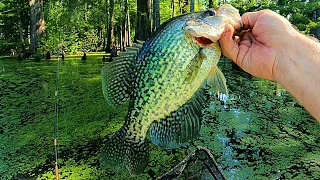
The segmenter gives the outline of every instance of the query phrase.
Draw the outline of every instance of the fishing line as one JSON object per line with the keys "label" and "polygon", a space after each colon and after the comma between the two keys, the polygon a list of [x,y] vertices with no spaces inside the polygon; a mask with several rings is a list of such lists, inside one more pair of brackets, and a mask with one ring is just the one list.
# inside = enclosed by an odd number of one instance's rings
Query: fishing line
{"label": "fishing line", "polygon": [[[58,88],[59,78],[59,69],[60,53],[60,49],[58,46],[58,55],[56,69],[55,89],[54,113],[54,145],[55,163],[55,172],[56,180],[59,180],[59,176],[58,159],[57,140],[58,139],[57,134],[58,112],[58,94],[59,86]],[[61,35],[59,38],[59,43],[61,40]]]}

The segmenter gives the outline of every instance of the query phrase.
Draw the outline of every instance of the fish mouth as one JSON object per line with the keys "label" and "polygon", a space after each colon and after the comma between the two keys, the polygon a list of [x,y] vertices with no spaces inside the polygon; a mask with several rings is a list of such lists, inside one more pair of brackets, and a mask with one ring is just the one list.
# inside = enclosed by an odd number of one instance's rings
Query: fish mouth
{"label": "fish mouth", "polygon": [[209,47],[210,46],[216,42],[217,40],[216,38],[212,37],[207,34],[198,33],[195,31],[186,31],[185,33],[189,38],[193,40],[193,42],[197,44],[199,46],[203,48]]}
{"label": "fish mouth", "polygon": [[194,39],[197,44],[201,47],[204,47],[209,46],[214,43],[211,39],[205,36],[198,36],[200,37],[195,36]]}
{"label": "fish mouth", "polygon": [[188,20],[183,27],[184,32],[185,31],[189,38],[193,40],[197,44],[201,47],[206,47],[210,46],[218,41],[223,33],[225,29],[225,24],[231,24],[238,33],[243,28],[243,24],[238,10],[232,6],[227,4],[225,4],[214,10],[209,10],[202,13],[199,17]]}

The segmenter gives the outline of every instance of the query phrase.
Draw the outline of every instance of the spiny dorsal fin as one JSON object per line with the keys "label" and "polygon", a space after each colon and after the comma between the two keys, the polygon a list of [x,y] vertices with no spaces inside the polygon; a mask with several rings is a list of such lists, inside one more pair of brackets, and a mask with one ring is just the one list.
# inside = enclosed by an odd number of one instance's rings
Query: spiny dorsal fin
{"label": "spiny dorsal fin", "polygon": [[114,58],[128,57],[136,58],[135,57],[137,56],[138,52],[134,50],[135,51],[128,51],[122,52],[121,51],[120,56]]}
{"label": "spiny dorsal fin", "polygon": [[166,118],[162,119],[158,122],[154,122],[150,127],[150,137],[152,142],[160,147],[172,149],[182,146],[190,140],[192,140],[198,137],[200,131],[202,118],[202,110],[205,106],[206,98],[207,100],[205,91],[201,87],[194,95],[189,102],[188,102],[176,111],[172,113]]}
{"label": "spiny dorsal fin", "polygon": [[102,81],[102,87],[104,96],[108,104],[113,105],[121,105],[125,103],[129,99],[130,95],[130,87],[132,80],[132,73],[134,69],[136,58],[140,50],[143,46],[144,42],[140,41],[133,44],[133,47],[127,47],[127,51],[121,52],[118,57],[113,57],[113,61],[108,63],[101,69]]}
{"label": "spiny dorsal fin", "polygon": [[138,48],[142,48],[143,44],[142,44],[136,43],[138,44],[133,44],[133,46],[131,47]]}
{"label": "spiny dorsal fin", "polygon": [[138,51],[142,48],[136,47],[127,47],[126,50],[129,51],[133,51],[140,52]]}
{"label": "spiny dorsal fin", "polygon": [[143,45],[145,42],[146,41],[137,40],[137,44],[139,44]]}
{"label": "spiny dorsal fin", "polygon": [[104,96],[108,104],[113,105],[121,105],[126,102],[129,98],[130,91],[129,86],[130,88],[131,80],[130,75],[133,69],[134,61],[132,60],[122,59],[118,59],[111,62],[107,64],[101,69],[102,81],[102,87]]}

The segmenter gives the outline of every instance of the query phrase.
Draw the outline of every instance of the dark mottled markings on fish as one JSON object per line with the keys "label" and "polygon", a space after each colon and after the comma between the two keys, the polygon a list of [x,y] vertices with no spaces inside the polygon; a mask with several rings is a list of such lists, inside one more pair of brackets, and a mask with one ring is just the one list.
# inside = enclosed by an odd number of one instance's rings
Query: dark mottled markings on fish
{"label": "dark mottled markings on fish", "polygon": [[[198,136],[200,131],[202,115],[202,109],[205,103],[206,95],[205,91],[201,88],[201,84],[207,79],[207,84],[216,91],[227,92],[226,88],[225,79],[220,71],[216,66],[220,56],[220,50],[218,42],[204,39],[205,45],[197,43],[196,37],[193,37],[191,32],[192,28],[186,23],[195,21],[199,24],[206,13],[201,12],[178,17],[170,21],[156,32],[150,39],[145,42],[143,46],[139,45],[134,48],[129,48],[131,53],[121,53],[119,59],[103,68],[102,73],[103,86],[104,94],[108,103],[112,105],[120,105],[130,99],[128,114],[125,122],[121,129],[114,134],[112,138],[106,141],[101,160],[101,162],[113,168],[118,167],[126,167],[133,173],[139,173],[143,171],[148,161],[147,144],[145,138],[149,130],[151,142],[164,148],[175,148],[179,147]],[[206,32],[196,32],[193,34],[200,35],[201,38],[205,38]],[[208,28],[208,18],[203,26]],[[212,25],[212,34],[216,35],[215,30]],[[139,53],[133,52],[141,47]],[[203,29],[196,26],[196,31]],[[189,29],[186,35],[184,28]],[[230,6],[225,7],[229,11]],[[222,24],[219,33],[224,26]],[[137,54],[137,58],[132,58]]]}

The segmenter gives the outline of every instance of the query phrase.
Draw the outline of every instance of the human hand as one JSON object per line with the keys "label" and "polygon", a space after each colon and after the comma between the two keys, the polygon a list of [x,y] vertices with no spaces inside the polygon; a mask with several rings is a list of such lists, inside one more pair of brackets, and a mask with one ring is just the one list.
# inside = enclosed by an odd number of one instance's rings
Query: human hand
{"label": "human hand", "polygon": [[276,81],[280,65],[285,63],[278,59],[288,59],[284,57],[286,55],[288,46],[293,43],[293,38],[297,31],[292,26],[288,20],[274,12],[269,10],[261,10],[263,11],[245,13],[241,18],[242,18],[245,31],[242,32],[240,36],[234,36],[234,29],[231,25],[227,24],[225,28],[225,31],[222,35],[219,42],[223,53],[226,57],[230,58],[244,70],[253,75],[262,78]]}

